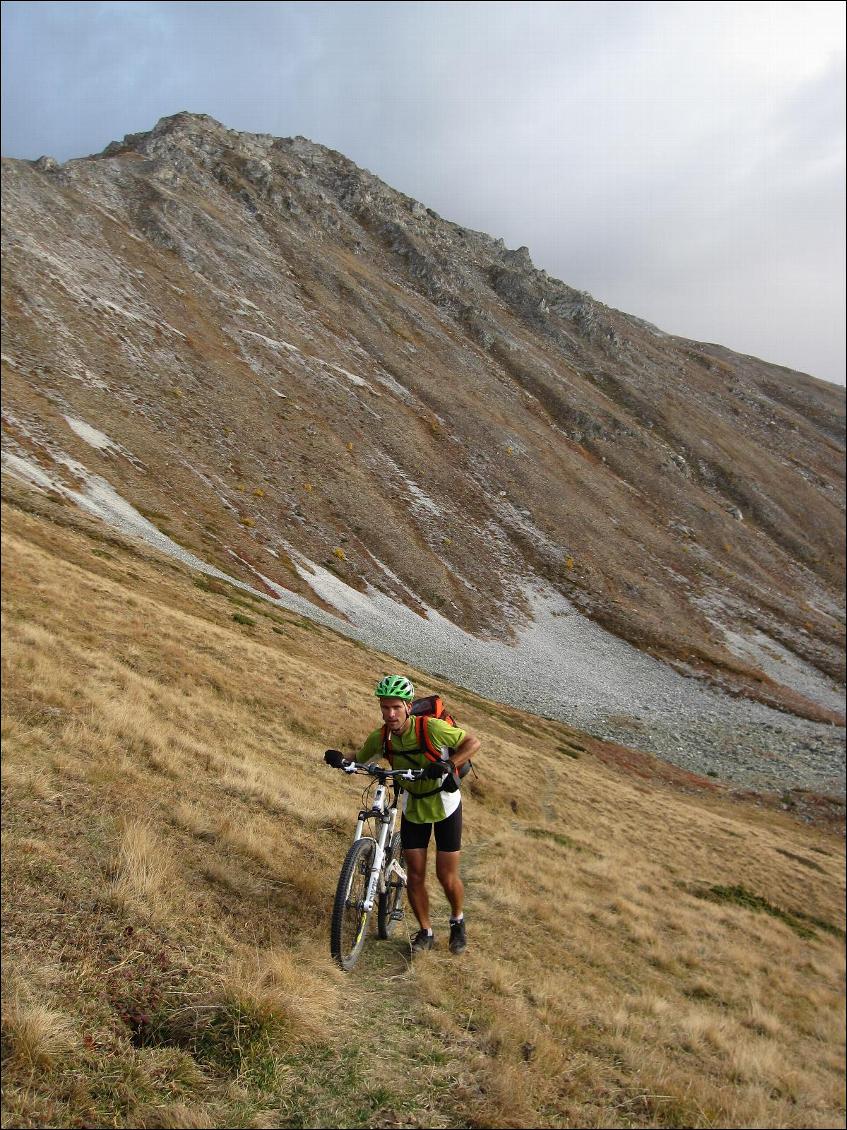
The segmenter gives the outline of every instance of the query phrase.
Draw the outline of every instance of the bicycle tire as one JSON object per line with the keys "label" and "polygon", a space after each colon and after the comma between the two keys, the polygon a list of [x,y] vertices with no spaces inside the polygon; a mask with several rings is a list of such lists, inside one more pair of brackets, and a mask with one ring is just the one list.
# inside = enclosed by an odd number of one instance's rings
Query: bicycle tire
{"label": "bicycle tire", "polygon": [[[379,895],[377,910],[377,919],[378,937],[383,940],[390,937],[404,913],[403,905],[405,896],[406,883],[395,874],[389,879],[386,892]],[[386,870],[390,861],[396,857],[403,866],[403,857],[400,833],[396,831],[392,838],[386,860]]]}
{"label": "bicycle tire", "polygon": [[365,942],[371,912],[366,912],[362,907],[376,846],[372,838],[362,838],[355,841],[348,850],[340,874],[335,897],[331,922],[330,939],[331,955],[344,971],[350,971],[358,960]]}

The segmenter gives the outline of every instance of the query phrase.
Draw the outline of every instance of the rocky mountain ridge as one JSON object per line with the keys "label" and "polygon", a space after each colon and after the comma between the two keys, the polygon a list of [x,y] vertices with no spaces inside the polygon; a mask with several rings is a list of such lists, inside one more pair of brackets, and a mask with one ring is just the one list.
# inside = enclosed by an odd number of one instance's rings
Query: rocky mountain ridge
{"label": "rocky mountain ridge", "polygon": [[434,611],[482,638],[508,638],[530,618],[534,590],[553,592],[619,637],[689,675],[808,718],[843,722],[843,714],[804,695],[766,659],[786,655],[844,684],[844,390],[776,365],[666,334],[535,269],[527,250],[451,223],[331,150],[304,139],[237,133],[202,115],[182,113],[79,161],[4,161],[3,450],[65,483],[94,472],[158,528],[202,559],[255,586],[283,587],[326,607],[308,577],[314,563],[362,594],[380,593],[426,616]]}

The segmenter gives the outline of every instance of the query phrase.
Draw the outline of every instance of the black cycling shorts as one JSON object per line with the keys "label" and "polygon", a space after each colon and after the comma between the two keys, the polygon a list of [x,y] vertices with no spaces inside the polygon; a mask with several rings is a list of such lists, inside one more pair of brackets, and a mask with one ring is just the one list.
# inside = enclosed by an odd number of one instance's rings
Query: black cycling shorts
{"label": "black cycling shorts", "polygon": [[436,823],[412,823],[403,815],[401,821],[401,841],[403,849],[427,849],[433,828],[434,826],[437,851],[454,852],[461,850],[462,822],[462,804],[451,815]]}

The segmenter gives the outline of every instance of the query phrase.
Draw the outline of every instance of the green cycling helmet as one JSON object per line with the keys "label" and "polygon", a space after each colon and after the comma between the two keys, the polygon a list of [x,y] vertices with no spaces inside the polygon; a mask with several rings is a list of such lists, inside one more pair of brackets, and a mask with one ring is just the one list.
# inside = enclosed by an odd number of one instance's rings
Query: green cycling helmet
{"label": "green cycling helmet", "polygon": [[414,698],[414,686],[407,677],[395,675],[386,675],[378,684],[375,691],[376,697],[396,698],[411,702]]}

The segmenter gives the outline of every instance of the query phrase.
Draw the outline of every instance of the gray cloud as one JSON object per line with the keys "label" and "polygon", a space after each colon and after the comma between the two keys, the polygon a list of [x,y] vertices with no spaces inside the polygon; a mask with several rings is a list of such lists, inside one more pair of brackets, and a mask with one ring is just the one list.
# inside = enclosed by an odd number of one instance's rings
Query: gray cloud
{"label": "gray cloud", "polygon": [[111,140],[152,127],[159,118],[183,109],[210,114],[231,128],[282,135],[302,134],[333,148],[455,221],[530,248],[535,262],[562,280],[675,333],[724,344],[840,383],[844,382],[844,9],[839,3],[744,3],[62,3],[3,3],[3,153],[32,159],[46,152],[61,160],[99,151]]}

